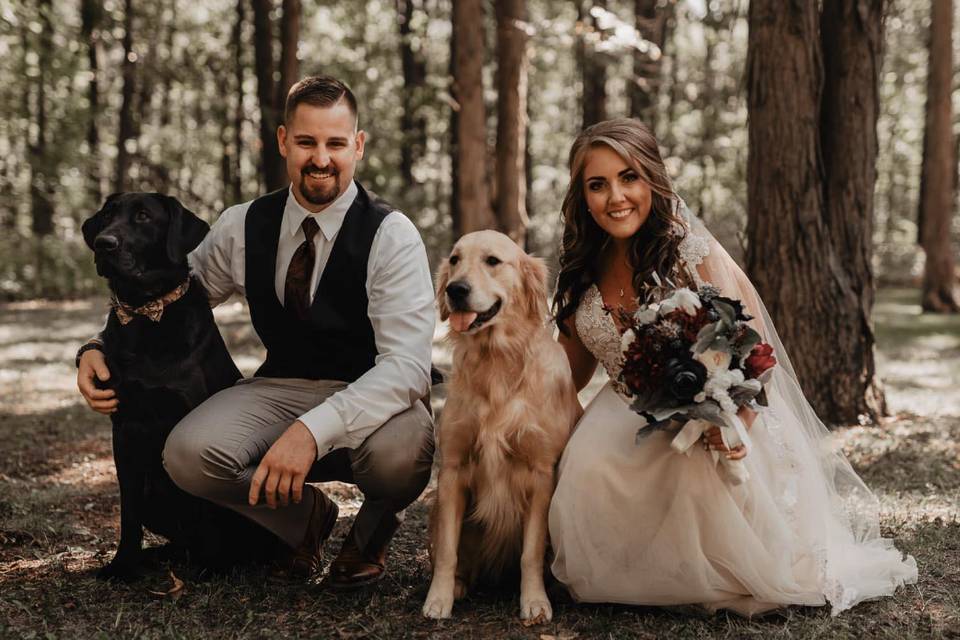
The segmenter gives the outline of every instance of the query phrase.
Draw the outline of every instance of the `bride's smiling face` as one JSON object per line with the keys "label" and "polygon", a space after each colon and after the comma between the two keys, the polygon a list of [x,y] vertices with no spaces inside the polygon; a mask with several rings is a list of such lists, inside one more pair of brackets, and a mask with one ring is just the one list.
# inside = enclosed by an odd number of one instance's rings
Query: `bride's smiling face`
{"label": "bride's smiling face", "polygon": [[649,217],[652,204],[652,192],[649,186],[634,169],[625,162],[616,152],[606,145],[598,145],[589,150],[585,162],[583,175],[585,200],[591,216],[602,229],[616,240],[626,240],[635,235]]}

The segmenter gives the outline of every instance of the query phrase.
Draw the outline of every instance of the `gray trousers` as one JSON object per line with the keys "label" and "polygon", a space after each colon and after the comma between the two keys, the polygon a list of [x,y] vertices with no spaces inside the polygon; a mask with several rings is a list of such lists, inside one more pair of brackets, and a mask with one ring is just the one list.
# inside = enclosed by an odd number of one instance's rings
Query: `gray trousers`
{"label": "gray trousers", "polygon": [[[163,454],[165,468],[175,483],[187,492],[230,508],[255,521],[295,548],[303,541],[314,501],[313,492],[305,489],[301,503],[270,509],[262,499],[257,506],[249,506],[247,498],[251,479],[261,458],[285,430],[300,416],[346,386],[344,382],[272,378],[247,378],[209,398],[182,419],[168,437]],[[415,402],[413,406],[391,418],[370,435],[356,449],[336,449],[315,462],[307,477],[307,482],[341,481],[356,484],[366,498],[356,517],[353,529],[359,548],[363,549],[379,529],[391,532],[402,520],[402,511],[418,497],[429,481],[434,449],[433,421],[422,402]]]}

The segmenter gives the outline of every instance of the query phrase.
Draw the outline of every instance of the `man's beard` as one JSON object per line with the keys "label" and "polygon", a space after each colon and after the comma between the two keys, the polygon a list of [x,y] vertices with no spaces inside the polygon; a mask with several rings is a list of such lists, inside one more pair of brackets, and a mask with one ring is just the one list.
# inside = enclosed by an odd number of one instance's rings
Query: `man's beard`
{"label": "man's beard", "polygon": [[[339,172],[332,168],[325,171],[321,171],[314,165],[310,165],[301,169],[301,180],[299,186],[299,190],[306,201],[314,205],[324,205],[328,204],[337,198],[340,192]],[[333,175],[333,182],[326,187],[320,186],[312,189],[308,184],[307,174],[315,172],[324,175]]]}

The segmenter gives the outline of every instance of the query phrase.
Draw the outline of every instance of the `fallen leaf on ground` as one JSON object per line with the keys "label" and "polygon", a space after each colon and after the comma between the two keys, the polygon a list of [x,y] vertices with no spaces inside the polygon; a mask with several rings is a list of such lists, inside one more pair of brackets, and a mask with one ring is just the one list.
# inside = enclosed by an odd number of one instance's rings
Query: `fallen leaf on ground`
{"label": "fallen leaf on ground", "polygon": [[184,582],[177,577],[171,569],[169,575],[172,584],[170,589],[164,592],[150,590],[149,593],[162,598],[169,598],[176,601],[182,594],[185,587]]}

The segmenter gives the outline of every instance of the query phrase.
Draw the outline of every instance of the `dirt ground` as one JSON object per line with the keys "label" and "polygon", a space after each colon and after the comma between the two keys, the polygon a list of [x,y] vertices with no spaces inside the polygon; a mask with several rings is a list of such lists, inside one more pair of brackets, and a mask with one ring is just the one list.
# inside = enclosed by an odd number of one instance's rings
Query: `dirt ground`
{"label": "dirt ground", "polygon": [[[960,638],[960,317],[921,316],[914,290],[883,291],[876,312],[880,370],[893,416],[881,426],[853,426],[835,431],[836,440],[881,499],[883,533],[896,538],[899,548],[917,557],[920,584],[900,590],[895,597],[864,604],[833,619],[823,608],[796,608],[751,622],[723,614],[707,617],[652,608],[575,604],[554,588],[554,622],[526,628],[517,621],[517,592],[483,591],[456,605],[453,620],[434,623],[419,616],[430,577],[425,548],[427,506],[433,487],[412,507],[393,547],[388,577],[374,589],[346,595],[326,591],[320,583],[293,585],[270,582],[264,569],[247,568],[223,577],[202,580],[176,562],[171,567],[186,585],[177,595],[171,595],[167,567],[161,566],[133,585],[103,584],[92,573],[113,555],[119,527],[118,495],[111,453],[109,420],[86,409],[76,391],[73,359],[77,346],[98,330],[106,306],[103,299],[53,303],[40,302],[0,305],[0,637],[39,638],[143,637],[498,638],[571,639],[575,638],[750,637],[797,638]],[[218,322],[242,371],[251,373],[263,354],[241,303],[218,307]],[[361,498],[349,485],[326,485],[341,507],[341,517],[326,550],[335,554]],[[435,357],[442,366],[449,359],[439,346]],[[596,391],[599,378],[583,396]]]}

